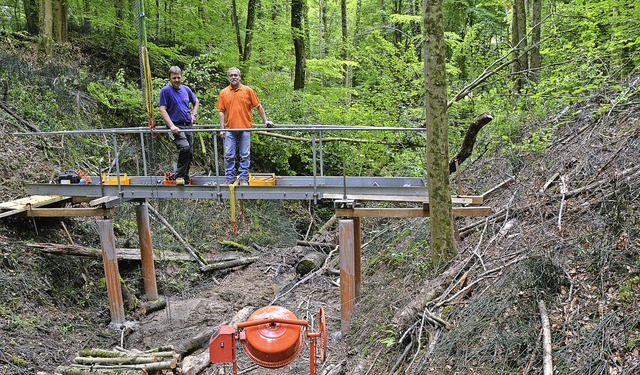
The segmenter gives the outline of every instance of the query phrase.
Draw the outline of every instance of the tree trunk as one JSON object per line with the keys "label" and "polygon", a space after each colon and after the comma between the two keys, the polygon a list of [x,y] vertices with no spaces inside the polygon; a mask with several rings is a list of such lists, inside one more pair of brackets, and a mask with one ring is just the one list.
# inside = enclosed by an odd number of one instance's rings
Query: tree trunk
{"label": "tree trunk", "polygon": [[28,32],[32,35],[38,35],[39,31],[39,6],[37,0],[23,0],[23,4],[26,20],[26,28]]}
{"label": "tree trunk", "polygon": [[40,0],[40,15],[41,13],[40,35],[41,35],[50,39],[53,39],[53,15],[52,0]]}
{"label": "tree trunk", "polygon": [[532,9],[532,41],[531,39],[532,46],[530,54],[530,67],[533,74],[533,77],[537,77],[538,73],[538,70],[541,66],[541,58],[539,44],[540,46],[541,30],[541,4],[542,0],[533,0]]}
{"label": "tree trunk", "polygon": [[448,159],[448,149],[447,98],[444,34],[443,0],[423,0],[424,67],[424,86],[426,94],[426,118],[425,125],[427,129],[427,153],[428,185],[431,219],[431,244],[432,260],[435,265],[444,264],[457,253],[454,245],[452,205],[450,194]]}
{"label": "tree trunk", "polygon": [[54,7],[53,11],[54,17],[53,25],[54,31],[54,40],[57,42],[67,42],[67,0],[54,0],[53,7]]}
{"label": "tree trunk", "polygon": [[291,27],[292,31],[295,56],[294,90],[304,89],[305,69],[305,58],[304,35],[302,27],[302,20],[304,5],[304,0],[292,0],[291,5]]}
{"label": "tree trunk", "polygon": [[354,47],[357,47],[359,36],[358,38],[359,31],[360,33],[361,20],[362,4],[362,0],[357,0],[355,18],[355,22],[353,34],[353,40],[352,42]]}
{"label": "tree trunk", "polygon": [[245,32],[245,40],[242,61],[249,61],[250,59],[252,38],[254,29],[255,17],[257,4],[257,0],[249,0],[248,3],[247,18]]}
{"label": "tree trunk", "polygon": [[232,23],[234,27],[236,35],[236,39],[238,48],[238,53],[239,59],[242,59],[243,55],[243,47],[241,38],[237,12],[236,0],[232,0]]}
{"label": "tree trunk", "polygon": [[523,87],[525,82],[525,74],[528,68],[528,62],[527,53],[525,51],[527,46],[526,33],[526,12],[524,0],[514,0],[511,30],[512,46],[514,49],[514,63],[512,66],[512,71],[514,82],[514,92],[519,93]]}

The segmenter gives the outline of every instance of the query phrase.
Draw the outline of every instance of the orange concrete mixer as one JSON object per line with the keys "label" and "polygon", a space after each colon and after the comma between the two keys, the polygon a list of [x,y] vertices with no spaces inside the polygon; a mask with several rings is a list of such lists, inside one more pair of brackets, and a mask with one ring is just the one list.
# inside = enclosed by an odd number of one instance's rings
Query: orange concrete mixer
{"label": "orange concrete mixer", "polygon": [[227,325],[219,327],[211,337],[209,344],[210,363],[233,363],[233,374],[237,375],[237,356],[236,343],[240,342],[244,351],[249,358],[257,364],[266,368],[281,368],[292,362],[299,354],[303,348],[304,332],[309,339],[310,365],[310,375],[315,375],[316,347],[321,361],[325,361],[327,344],[326,333],[326,319],[324,310],[321,306],[317,320],[318,332],[311,332],[308,321],[297,319],[294,313],[281,306],[266,306],[255,311],[246,322],[238,323],[235,328]]}

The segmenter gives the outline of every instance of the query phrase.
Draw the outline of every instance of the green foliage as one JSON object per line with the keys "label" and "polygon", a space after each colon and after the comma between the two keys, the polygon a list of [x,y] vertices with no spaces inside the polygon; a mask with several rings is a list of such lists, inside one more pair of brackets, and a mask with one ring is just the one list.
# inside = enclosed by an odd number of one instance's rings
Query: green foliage
{"label": "green foliage", "polygon": [[[277,123],[421,127],[424,122],[424,97],[420,8],[417,3],[388,4],[367,1],[347,3],[347,41],[341,40],[339,7],[315,2],[308,2],[304,33],[306,48],[306,90],[292,92],[293,55],[290,22],[282,2],[267,0],[259,3],[254,27],[251,59],[239,62],[235,30],[230,19],[231,3],[218,1],[200,3],[174,2],[170,4],[145,3],[146,29],[155,93],[165,84],[168,66],[175,65],[183,67],[186,81],[202,100],[200,123],[218,124],[216,105],[218,91],[227,84],[225,74],[227,67],[240,66],[245,83],[255,88],[270,117]],[[522,96],[511,96],[510,66],[498,70],[463,100],[455,103],[450,109],[450,151],[455,152],[469,123],[480,113],[490,111],[495,118],[482,132],[477,140],[492,147],[508,144],[514,154],[544,151],[554,127],[530,127],[548,114],[592,93],[602,85],[634,73],[639,63],[640,8],[623,0],[597,1],[559,2],[543,9],[541,52],[544,66],[529,82]],[[90,3],[69,2],[70,39],[92,60],[83,62],[77,47],[54,46],[54,56],[68,62],[75,57],[82,70],[51,62],[35,67],[21,63],[14,57],[3,54],[0,75],[9,88],[8,96],[24,116],[44,130],[134,126],[146,123],[141,94],[135,6],[98,0]],[[509,59],[509,19],[502,1],[446,0],[444,6],[448,86],[451,97],[502,58]],[[346,142],[325,145],[325,171],[341,174],[346,159],[348,174],[423,175],[422,153],[415,145],[424,140],[417,134],[359,132],[326,135],[371,141],[357,144]],[[252,153],[257,156],[258,168],[286,174],[309,174],[312,170],[309,142],[294,142],[257,136]],[[19,3],[7,3],[0,13],[3,28],[12,31],[25,29],[25,17]],[[241,43],[245,37],[247,2],[237,2]],[[302,131],[291,136],[309,138],[314,135]],[[604,115],[611,107],[604,99],[601,111]],[[380,146],[382,140],[396,146]],[[15,82],[26,83],[19,90]]]}
{"label": "green foliage", "polygon": [[619,304],[625,309],[631,306],[637,306],[637,297],[640,291],[640,276],[636,276],[626,281],[620,286],[617,294],[615,298],[615,303]]}
{"label": "green foliage", "polygon": [[28,368],[29,366],[28,362],[25,360],[15,355],[12,355],[10,359],[10,363],[11,363],[14,365],[24,368]]}
{"label": "green foliage", "polygon": [[146,115],[140,111],[143,107],[142,98],[140,89],[132,82],[126,81],[123,70],[119,70],[113,80],[101,82],[90,82],[87,88],[90,95],[100,103],[104,105],[107,109],[117,111],[119,119],[124,122],[116,121],[111,122],[104,127],[117,127],[139,125],[144,122]]}
{"label": "green foliage", "polygon": [[27,315],[14,314],[11,318],[10,323],[11,327],[18,330],[28,333],[31,333],[35,331],[36,327],[39,323],[38,317],[25,316]]}
{"label": "green foliage", "polygon": [[398,341],[397,335],[397,331],[390,329],[383,329],[382,332],[390,336],[388,336],[383,338],[379,341],[387,347],[391,347],[397,344],[397,339]]}

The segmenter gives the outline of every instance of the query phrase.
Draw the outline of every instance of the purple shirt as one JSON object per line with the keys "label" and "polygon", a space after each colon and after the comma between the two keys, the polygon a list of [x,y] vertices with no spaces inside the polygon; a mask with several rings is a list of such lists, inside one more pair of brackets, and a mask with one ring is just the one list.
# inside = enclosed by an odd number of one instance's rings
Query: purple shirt
{"label": "purple shirt", "polygon": [[172,122],[185,123],[191,123],[191,110],[190,103],[195,104],[196,100],[196,96],[188,86],[182,85],[177,89],[174,88],[169,84],[161,89],[159,97],[159,106],[165,106],[168,114]]}

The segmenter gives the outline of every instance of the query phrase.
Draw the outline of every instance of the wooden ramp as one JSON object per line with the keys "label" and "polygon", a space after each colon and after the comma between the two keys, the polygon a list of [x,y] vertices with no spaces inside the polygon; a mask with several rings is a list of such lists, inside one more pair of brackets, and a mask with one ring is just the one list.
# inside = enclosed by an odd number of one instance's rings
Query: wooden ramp
{"label": "wooden ramp", "polygon": [[0,218],[17,215],[23,217],[80,217],[103,216],[109,216],[113,214],[113,209],[103,208],[67,207],[49,207],[52,205],[62,203],[73,202],[72,197],[60,195],[34,195],[27,197],[18,199],[11,201],[0,203]]}
{"label": "wooden ramp", "polygon": [[7,217],[26,212],[31,209],[49,205],[51,204],[68,201],[71,197],[59,195],[33,195],[28,197],[18,199],[11,201],[0,203],[0,218]]}

